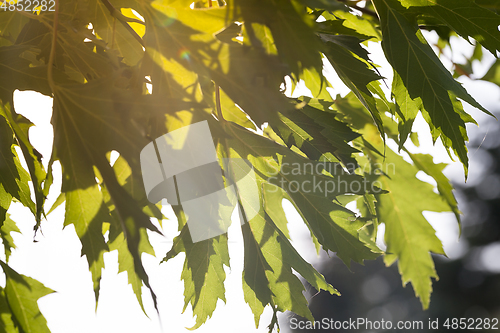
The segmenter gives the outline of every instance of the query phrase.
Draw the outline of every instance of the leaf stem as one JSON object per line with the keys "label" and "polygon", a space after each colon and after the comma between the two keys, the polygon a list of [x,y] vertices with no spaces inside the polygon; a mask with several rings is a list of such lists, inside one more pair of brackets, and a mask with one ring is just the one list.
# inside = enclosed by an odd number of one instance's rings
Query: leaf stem
{"label": "leaf stem", "polygon": [[58,20],[59,8],[59,0],[54,0],[55,2],[55,6],[53,26],[53,32],[51,45],[50,56],[49,54],[48,68],[47,77],[49,86],[52,91],[53,94],[55,94],[55,85],[53,79],[53,72],[54,60],[56,51],[57,35]]}
{"label": "leaf stem", "polygon": [[223,123],[227,122],[226,121],[223,116],[221,107],[220,96],[220,88],[218,84],[216,82],[215,84],[215,91],[216,109],[216,114],[218,119]]}

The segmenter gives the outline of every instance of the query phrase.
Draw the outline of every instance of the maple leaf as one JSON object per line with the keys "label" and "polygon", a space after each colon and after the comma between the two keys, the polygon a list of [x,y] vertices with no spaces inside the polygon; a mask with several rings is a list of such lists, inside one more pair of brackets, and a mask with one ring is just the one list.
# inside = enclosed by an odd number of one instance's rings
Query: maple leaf
{"label": "maple leaf", "polygon": [[[64,203],[65,226],[74,225],[89,266],[97,302],[106,251],[118,251],[119,273],[124,271],[144,312],[142,285],[150,289],[155,307],[157,301],[141,258],[144,253],[155,255],[147,231],[161,233],[150,218],[163,219],[159,204],[149,201],[142,182],[141,150],[152,141],[166,133],[203,121],[208,122],[223,181],[235,188],[232,202],[240,213],[244,243],[243,293],[257,325],[266,305],[272,307],[271,332],[278,324],[278,312],[292,311],[313,321],[299,275],[319,291],[340,294],[318,271],[301,257],[291,242],[283,201],[288,200],[302,217],[317,251],[333,251],[347,266],[384,255],[387,265],[397,260],[404,284],[411,282],[424,307],[429,305],[432,278],[437,278],[431,254],[444,252],[422,211],[452,211],[459,220],[459,210],[450,183],[443,173],[444,164],[436,164],[429,155],[408,153],[406,141],[419,142],[412,127],[419,111],[427,122],[434,141],[441,139],[448,152],[456,154],[468,172],[466,123],[476,123],[462,106],[462,101],[488,113],[456,80],[430,47],[421,29],[435,30],[440,35],[439,48],[448,47],[452,32],[464,39],[473,38],[479,43],[465,65],[456,66],[455,76],[464,73],[473,78],[472,61],[482,58],[481,45],[495,55],[500,45],[498,5],[491,0],[375,0],[360,8],[356,1],[296,0],[159,1],[114,0],[54,1],[54,10],[32,12],[11,9],[14,4],[3,2],[0,19],[0,232],[7,260],[15,246],[10,233],[18,231],[8,212],[14,199],[30,209],[39,228],[45,216],[45,201],[57,176],[52,165],[59,160],[62,168],[62,192],[48,213]],[[186,257],[181,277],[184,282],[184,309],[191,305],[197,329],[213,315],[218,300],[225,300],[225,268],[230,267],[226,233],[194,243],[182,203],[174,206],[179,231],[165,261],[185,251]],[[33,279],[22,276],[1,262],[8,283],[0,292],[0,327],[6,331],[47,332],[46,324],[35,302],[49,291]],[[52,122],[54,131],[53,151],[46,171],[30,136],[31,122],[12,104],[14,91],[33,90],[53,98]],[[380,43],[395,75],[391,83],[381,76],[369,56],[368,41]],[[331,66],[351,92],[345,97],[331,95],[332,81],[327,71]],[[289,98],[283,94],[290,77],[295,95],[302,80],[314,97]],[[378,225],[385,223],[388,251],[384,254],[375,244]],[[498,60],[482,79],[499,84]],[[436,180],[437,190],[415,177],[420,170]],[[394,163],[394,174],[378,172],[383,164]],[[356,200],[361,216],[344,206]],[[398,144],[398,154],[384,144],[392,139]],[[217,208],[223,216],[232,208],[221,203]],[[386,98],[381,83],[391,87],[391,99]],[[119,158],[110,164],[110,152],[118,152]],[[311,191],[304,185],[322,183]],[[401,159],[406,152],[414,164]]]}

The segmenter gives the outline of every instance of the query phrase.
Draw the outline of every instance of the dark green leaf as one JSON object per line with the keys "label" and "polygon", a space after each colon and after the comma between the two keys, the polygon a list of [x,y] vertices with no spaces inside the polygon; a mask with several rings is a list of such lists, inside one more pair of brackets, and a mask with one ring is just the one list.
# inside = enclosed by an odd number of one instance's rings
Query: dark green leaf
{"label": "dark green leaf", "polygon": [[[465,129],[465,124],[456,110],[450,97],[451,93],[485,112],[489,113],[472,98],[459,83],[454,80],[450,72],[445,68],[423,37],[416,24],[408,21],[399,11],[405,11],[398,2],[391,0],[375,0],[374,3],[381,18],[382,30],[384,38],[382,43],[387,59],[398,73],[412,100],[420,99],[429,116],[431,123],[439,134],[445,147],[452,149],[459,158],[463,165],[467,177],[468,163],[467,150],[465,143],[467,136]],[[400,93],[395,97],[401,97]]]}
{"label": "dark green leaf", "polygon": [[402,0],[401,3],[404,7],[408,8],[408,12],[418,15],[430,15],[446,24],[464,38],[473,37],[487,49],[494,54],[500,49],[500,34],[498,30],[500,23],[500,16],[478,5],[472,0]]}

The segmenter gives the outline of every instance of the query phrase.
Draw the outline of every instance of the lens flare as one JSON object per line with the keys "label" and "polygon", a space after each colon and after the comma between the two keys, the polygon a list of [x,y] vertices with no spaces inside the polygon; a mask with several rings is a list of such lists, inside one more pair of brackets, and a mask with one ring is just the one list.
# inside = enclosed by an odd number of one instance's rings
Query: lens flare
{"label": "lens flare", "polygon": [[190,61],[190,52],[187,48],[183,47],[178,52],[178,57],[184,60]]}

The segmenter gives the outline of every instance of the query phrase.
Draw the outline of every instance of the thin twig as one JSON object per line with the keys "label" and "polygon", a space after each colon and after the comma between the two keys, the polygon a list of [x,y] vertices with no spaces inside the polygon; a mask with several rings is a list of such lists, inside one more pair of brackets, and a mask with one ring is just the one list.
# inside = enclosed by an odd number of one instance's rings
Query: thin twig
{"label": "thin twig", "polygon": [[113,18],[113,27],[112,36],[111,49],[115,48],[114,47],[115,38],[116,28],[116,18]]}
{"label": "thin twig", "polygon": [[44,20],[38,15],[30,13],[26,11],[18,10],[16,7],[15,11],[21,15],[38,21],[44,23]]}
{"label": "thin twig", "polygon": [[362,7],[360,7],[356,5],[352,5],[351,7],[363,13],[373,17],[377,19],[378,19],[378,16],[376,12],[372,10]]}
{"label": "thin twig", "polygon": [[132,22],[144,25],[146,24],[143,21],[133,18],[128,17],[122,14],[121,11],[118,10],[107,0],[103,1],[101,1],[110,12],[111,15],[116,18],[124,22]]}
{"label": "thin twig", "polygon": [[125,16],[119,11],[107,0],[101,0],[101,1],[108,10],[109,11],[111,16],[119,20],[120,22],[137,41],[144,47],[144,42],[142,39],[128,23],[129,22],[133,22],[143,24],[145,23],[139,20],[129,18]]}
{"label": "thin twig", "polygon": [[361,12],[368,15],[378,19],[378,16],[376,12],[367,8],[361,7],[360,7],[356,4],[352,4],[347,0],[337,0],[344,3],[348,6]]}
{"label": "thin twig", "polygon": [[54,60],[56,51],[57,35],[58,22],[59,6],[59,0],[55,0],[55,6],[53,26],[53,34],[52,38],[50,54],[49,56],[48,67],[47,77],[49,86],[52,91],[53,94],[55,94],[55,85],[53,79],[53,72]]}

